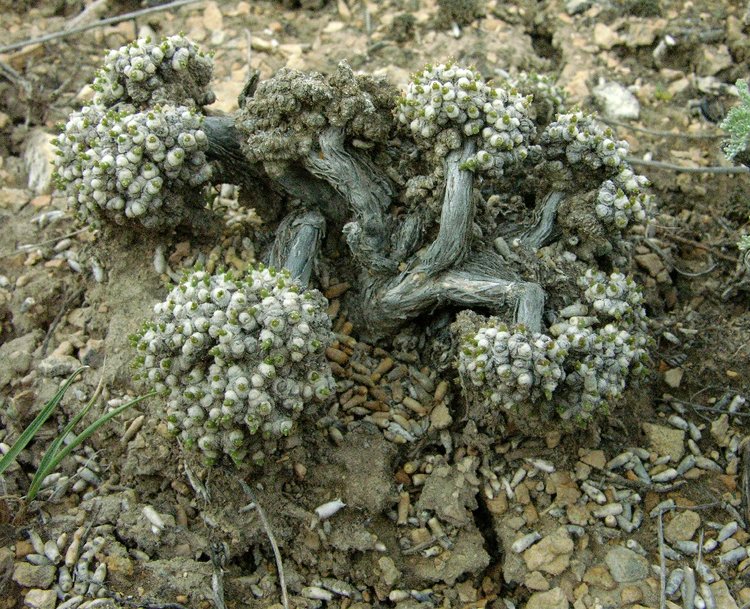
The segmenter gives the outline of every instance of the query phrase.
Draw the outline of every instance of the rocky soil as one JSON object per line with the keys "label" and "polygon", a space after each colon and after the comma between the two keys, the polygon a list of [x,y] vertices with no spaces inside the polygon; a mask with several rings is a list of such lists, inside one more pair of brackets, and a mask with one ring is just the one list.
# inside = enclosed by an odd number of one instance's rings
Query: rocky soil
{"label": "rocky soil", "polygon": [[[749,177],[745,174],[695,173],[638,165],[652,180],[660,209],[638,241],[631,270],[645,287],[656,345],[651,378],[596,427],[571,435],[487,437],[463,416],[460,388],[451,370],[439,374],[423,361],[417,332],[405,332],[389,345],[366,345],[348,317],[345,283],[332,276],[322,279],[338,341],[327,352],[339,385],[338,398],[272,460],[240,472],[227,465],[207,470],[172,442],[152,400],[138,405],[101,430],[63,462],[34,503],[22,500],[46,447],[103,381],[102,398],[84,422],[138,394],[130,379],[128,340],[180,271],[198,261],[242,270],[255,261],[260,219],[237,206],[235,189],[224,186],[212,202],[226,220],[221,238],[181,233],[153,239],[95,232],[77,224],[51,188],[48,162],[55,125],[92,95],[88,83],[105,51],[141,35],[185,34],[215,54],[215,112],[233,112],[249,68],[267,77],[283,66],[329,71],[344,59],[355,69],[386,75],[401,88],[427,62],[451,58],[477,66],[485,76],[522,70],[550,73],[584,109],[598,109],[631,146],[632,158],[694,168],[724,166],[718,121],[736,101],[731,84],[748,73],[750,9],[737,2],[676,0],[468,2],[405,0],[280,3],[226,0],[202,2],[0,54],[0,448],[4,453],[66,378],[82,364],[89,367],[42,430],[0,481],[0,608],[171,607],[280,607],[282,586],[268,534],[278,543],[290,606],[357,608],[686,608],[733,609],[750,606],[748,407],[749,277],[735,241],[747,230]],[[80,17],[81,1],[9,3],[2,17],[5,44],[59,30]],[[91,1],[88,20],[132,10],[138,3]],[[447,4],[470,15],[459,25]]]}

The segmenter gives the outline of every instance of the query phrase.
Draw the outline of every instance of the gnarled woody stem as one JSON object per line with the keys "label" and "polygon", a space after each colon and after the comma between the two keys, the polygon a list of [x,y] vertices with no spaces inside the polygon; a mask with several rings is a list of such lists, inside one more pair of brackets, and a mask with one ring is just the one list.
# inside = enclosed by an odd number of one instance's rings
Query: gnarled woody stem
{"label": "gnarled woody stem", "polygon": [[351,153],[345,148],[344,133],[341,129],[331,127],[322,132],[319,137],[319,151],[313,151],[303,159],[303,164],[309,172],[329,183],[347,202],[355,217],[355,226],[350,226],[347,232],[347,239],[354,255],[358,262],[376,272],[395,272],[398,263],[389,258],[390,242],[390,229],[387,214],[393,195],[392,187],[387,180],[379,175],[365,157]]}
{"label": "gnarled woody stem", "polygon": [[320,212],[314,211],[309,211],[299,214],[290,214],[281,222],[276,232],[276,237],[269,261],[270,265],[279,268],[286,268],[294,279],[298,280],[301,285],[308,285],[311,279],[315,258],[318,254],[325,231],[325,220]]}
{"label": "gnarled woody stem", "polygon": [[[261,163],[250,163],[242,150],[242,137],[240,131],[236,128],[234,116],[206,116],[201,127],[206,134],[209,146],[207,153],[208,160],[214,162],[217,170],[213,178],[213,183],[226,183],[238,185],[243,189],[253,190],[260,182],[265,187],[284,192],[302,201],[309,207],[325,210],[327,216],[333,216],[341,219],[346,218],[343,201],[329,184],[314,177],[301,166],[290,166],[283,175],[268,176]],[[279,210],[269,208],[264,198],[251,200],[261,218],[275,218]]]}
{"label": "gnarled woody stem", "polygon": [[390,334],[405,322],[442,305],[449,304],[470,307],[482,307],[498,313],[509,307],[514,309],[516,322],[525,324],[531,331],[540,331],[545,297],[543,289],[537,284],[522,281],[509,271],[502,258],[490,250],[472,252],[471,259],[456,267],[434,276],[421,272],[407,271],[389,280],[371,280],[363,291],[363,327],[376,335]]}
{"label": "gnarled woody stem", "polygon": [[461,149],[450,152],[446,158],[446,183],[438,235],[424,255],[418,269],[432,276],[457,264],[462,260],[469,248],[474,214],[473,188],[474,174],[460,167],[475,153],[476,145],[472,138],[466,141]]}
{"label": "gnarled woody stem", "polygon": [[[332,202],[329,186],[346,201],[355,219],[344,227],[347,239],[357,262],[370,272],[362,272],[362,314],[365,327],[377,336],[389,334],[405,322],[444,304],[484,308],[498,312],[513,306],[516,321],[535,331],[540,331],[545,296],[541,286],[520,280],[509,268],[502,257],[488,249],[470,252],[474,211],[473,193],[474,173],[460,168],[475,152],[475,143],[470,139],[458,150],[452,151],[446,159],[446,185],[438,235],[421,256],[412,259],[409,269],[396,275],[398,263],[418,245],[421,229],[417,216],[409,216],[401,226],[393,228],[388,212],[393,196],[392,188],[365,157],[346,148],[343,130],[328,127],[319,137],[319,148],[301,160],[305,168],[275,179],[287,192],[309,196],[307,201],[324,207]],[[303,284],[309,283],[314,259],[318,252],[325,227],[323,216],[315,210],[288,216],[279,225],[270,264],[284,266]],[[241,178],[243,171],[257,173],[258,168],[243,160],[236,131],[227,119],[207,118],[205,127],[210,143],[210,156],[220,160],[226,174]],[[563,195],[553,192],[540,207],[536,223],[519,237],[526,247],[539,248],[554,230],[555,213]],[[341,209],[332,214],[340,219]]]}

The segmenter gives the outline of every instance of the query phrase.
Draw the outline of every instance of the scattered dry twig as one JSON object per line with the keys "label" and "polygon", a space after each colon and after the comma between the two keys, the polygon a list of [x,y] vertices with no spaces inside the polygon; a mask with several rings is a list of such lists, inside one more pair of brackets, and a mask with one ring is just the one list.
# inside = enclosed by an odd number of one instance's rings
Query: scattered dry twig
{"label": "scattered dry twig", "polygon": [[681,275],[689,277],[698,277],[707,274],[711,272],[717,267],[717,263],[712,260],[706,269],[700,271],[692,272],[683,270],[674,265],[673,266],[674,271]]}
{"label": "scattered dry twig", "polygon": [[194,491],[206,504],[210,503],[211,497],[208,489],[193,472],[186,460],[183,463],[185,473],[191,486]]}
{"label": "scattered dry twig", "polygon": [[27,95],[31,95],[32,89],[32,84],[8,64],[0,60],[0,75],[4,76],[12,83],[23,90]]}
{"label": "scattered dry twig", "polygon": [[70,30],[86,23],[90,23],[98,17],[98,15],[106,10],[109,0],[96,0],[81,12],[77,15],[71,18],[66,24],[64,30]]}
{"label": "scattered dry twig", "polygon": [[153,7],[146,8],[112,17],[95,22],[86,24],[66,30],[60,30],[52,33],[18,42],[7,45],[0,48],[0,54],[11,52],[34,44],[42,43],[71,36],[72,35],[95,28],[118,23],[146,15],[172,9],[191,4],[201,1],[202,0],[176,0],[173,2]]}
{"label": "scattered dry twig", "polygon": [[660,137],[672,137],[686,139],[722,139],[727,135],[717,133],[713,134],[709,133],[691,133],[657,130],[641,127],[625,122],[607,118],[598,118],[605,123],[611,125],[621,126],[633,131],[640,132]]}
{"label": "scattered dry twig", "polygon": [[660,609],[666,609],[666,563],[664,549],[663,513],[661,509],[658,514],[658,541],[660,565]]}
{"label": "scattered dry twig", "polygon": [[246,63],[249,69],[251,65],[252,54],[252,35],[249,29],[245,28],[244,31],[247,46]]}
{"label": "scattered dry twig", "polygon": [[742,510],[746,522],[750,522],[750,440],[746,436],[741,443],[742,450],[740,463],[741,469],[740,483],[741,503]]}
{"label": "scattered dry twig", "polygon": [[41,356],[45,355],[50,341],[55,330],[62,318],[66,313],[73,302],[77,301],[84,292],[84,288],[79,288],[73,292],[67,297],[58,311],[55,317],[49,326],[41,347]]}
{"label": "scattered dry twig", "polygon": [[626,160],[632,165],[637,165],[670,170],[677,172],[688,173],[696,173],[715,174],[719,175],[726,174],[743,174],[750,173],[750,168],[743,166],[733,166],[729,167],[719,166],[709,166],[705,167],[691,166],[685,166],[658,161],[646,160],[633,157],[626,157]]}
{"label": "scattered dry twig", "polygon": [[224,567],[226,563],[228,555],[228,550],[226,544],[222,542],[215,541],[210,543],[210,552],[213,569],[212,576],[212,592],[216,609],[226,609],[224,594]]}
{"label": "scattered dry twig", "polygon": [[279,576],[279,582],[281,589],[283,609],[289,609],[289,604],[282,559],[278,546],[265,513],[261,506],[258,502],[250,486],[240,479],[239,481],[244,491],[255,505],[255,507],[258,513],[267,536],[271,544],[273,551]]}
{"label": "scattered dry twig", "polygon": [[420,552],[432,546],[436,543],[438,543],[438,539],[433,536],[427,540],[412,547],[402,550],[402,555],[412,555]]}
{"label": "scattered dry twig", "polygon": [[709,273],[715,269],[717,265],[709,254],[710,261],[706,269],[697,272],[687,271],[679,268],[675,263],[671,255],[656,244],[654,239],[643,239],[644,243],[660,256],[665,266],[670,272],[673,270],[679,274],[690,277],[698,277]]}
{"label": "scattered dry twig", "polygon": [[0,254],[0,259],[12,256],[21,253],[27,252],[44,245],[48,245],[77,235],[90,230],[90,227],[85,227],[75,231],[37,243],[31,244],[25,244],[17,247],[15,251]]}
{"label": "scattered dry twig", "polygon": [[125,597],[115,593],[109,592],[105,589],[102,589],[102,594],[107,597],[112,599],[118,604],[130,607],[136,607],[142,609],[188,609],[186,606],[176,602],[160,603],[151,601],[144,599],[136,601],[132,596]]}
{"label": "scattered dry twig", "polygon": [[612,481],[623,486],[638,490],[649,491],[659,494],[668,493],[673,491],[685,485],[688,481],[684,480],[679,480],[670,484],[649,483],[638,480],[631,480],[613,472],[605,470],[600,470],[600,473],[604,475]]}
{"label": "scattered dry twig", "polygon": [[[701,249],[720,259],[737,264],[738,259],[723,253],[710,246],[708,246],[699,242],[661,230],[662,233],[665,238],[671,241]],[[662,229],[662,227],[656,226],[657,229]]]}

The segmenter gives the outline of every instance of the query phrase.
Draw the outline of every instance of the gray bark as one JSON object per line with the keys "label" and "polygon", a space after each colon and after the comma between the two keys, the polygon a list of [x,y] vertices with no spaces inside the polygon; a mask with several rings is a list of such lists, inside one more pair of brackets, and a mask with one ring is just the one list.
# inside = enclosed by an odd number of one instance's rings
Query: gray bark
{"label": "gray bark", "polygon": [[387,214],[393,195],[393,191],[388,181],[379,175],[365,157],[349,152],[345,147],[343,130],[336,128],[329,128],[319,136],[320,150],[311,152],[302,162],[310,173],[326,181],[346,200],[355,219],[344,228],[347,240],[353,254],[359,263],[377,273],[393,273],[398,264],[389,258],[390,240],[390,224]]}
{"label": "gray bark", "polygon": [[534,250],[539,249],[553,237],[555,232],[558,228],[556,224],[557,210],[563,199],[563,193],[557,192],[553,192],[546,197],[539,208],[535,212],[535,221],[533,225],[521,234],[520,239],[522,244],[528,248]]}
{"label": "gray bark", "polygon": [[391,279],[384,281],[372,280],[364,291],[362,308],[364,327],[377,336],[390,334],[405,322],[440,306],[450,304],[459,306],[485,308],[496,314],[508,309],[514,310],[515,321],[525,324],[531,331],[540,331],[545,297],[543,289],[536,284],[523,281],[509,271],[500,256],[490,251],[471,252],[471,258],[461,265],[434,276],[419,271],[406,271]]}
{"label": "gray bark", "polygon": [[[388,212],[395,194],[389,181],[381,176],[365,156],[346,146],[343,130],[330,127],[319,135],[319,148],[301,160],[301,166],[291,166],[284,174],[271,178],[259,167],[248,162],[242,152],[239,133],[230,117],[206,117],[204,129],[209,139],[209,158],[221,162],[221,180],[241,184],[261,178],[304,202],[309,211],[289,215],[280,223],[271,255],[271,265],[287,268],[303,285],[309,284],[327,223],[323,215],[339,225],[350,218],[343,231],[357,265],[362,269],[360,299],[363,326],[377,336],[389,335],[405,322],[445,304],[483,308],[495,313],[512,310],[516,321],[524,324],[532,331],[541,331],[545,293],[539,285],[519,279],[500,255],[483,246],[472,251],[472,229],[474,217],[474,173],[460,168],[475,152],[475,142],[470,140],[446,157],[446,182],[438,235],[420,256],[414,258],[414,252],[421,244],[422,224],[417,214],[408,216],[397,225]],[[554,236],[557,209],[563,198],[563,193],[552,193],[539,205],[533,225],[518,236],[522,245],[536,250]],[[399,263],[406,263],[408,270],[399,272]]]}
{"label": "gray bark", "polygon": [[[330,185],[314,176],[301,167],[290,166],[284,174],[272,178],[266,173],[261,164],[250,163],[242,150],[242,135],[235,126],[234,118],[229,116],[206,116],[202,127],[208,139],[209,147],[207,154],[208,160],[217,164],[218,170],[212,182],[234,184],[254,191],[260,181],[270,189],[281,191],[301,201],[308,207],[317,208],[328,217],[343,223],[348,216],[346,203]],[[259,212],[264,218],[270,215],[262,213],[266,206],[262,199],[251,202],[259,208]]]}
{"label": "gray bark", "polygon": [[450,152],[446,158],[446,184],[438,235],[434,242],[428,248],[419,267],[429,275],[434,275],[460,263],[470,246],[472,225],[474,214],[473,189],[474,173],[460,168],[474,153],[476,147],[474,140],[467,140],[461,149]]}
{"label": "gray bark", "polygon": [[269,264],[277,268],[286,268],[294,278],[303,286],[307,286],[311,278],[315,261],[325,232],[325,219],[319,211],[307,211],[298,215],[292,214],[288,215],[278,227],[276,238],[270,257]]}

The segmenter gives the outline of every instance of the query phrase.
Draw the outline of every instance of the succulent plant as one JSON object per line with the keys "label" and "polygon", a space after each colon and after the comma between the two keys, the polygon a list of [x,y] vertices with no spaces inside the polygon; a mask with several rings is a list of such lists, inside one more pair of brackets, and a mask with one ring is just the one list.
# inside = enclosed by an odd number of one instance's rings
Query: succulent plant
{"label": "succulent plant", "polygon": [[207,463],[214,463],[221,454],[227,454],[236,462],[242,462],[254,450],[262,450],[261,438],[273,440],[291,434],[298,417],[313,404],[326,401],[335,389],[324,351],[333,339],[324,297],[317,290],[304,290],[284,271],[258,267],[237,278],[230,273],[211,275],[201,269],[186,274],[165,300],[154,307],[154,316],[132,340],[138,354],[135,361],[138,377],[166,399],[166,418],[169,428],[187,448],[198,448]]}
{"label": "succulent plant", "polygon": [[92,85],[95,93],[92,103],[72,114],[55,141],[57,152],[55,163],[58,186],[66,192],[70,205],[84,221],[94,223],[102,219],[120,224],[132,219],[150,229],[165,229],[178,225],[195,209],[205,205],[200,187],[211,179],[212,169],[207,160],[208,139],[202,128],[204,116],[197,110],[214,100],[213,92],[206,88],[212,74],[212,61],[191,42],[182,36],[172,36],[156,44],[147,39],[137,41],[108,54]]}
{"label": "succulent plant", "polygon": [[[240,97],[240,111],[233,117],[203,116],[202,106],[210,101],[210,60],[182,37],[155,44],[141,40],[110,55],[96,81],[95,103],[73,115],[59,141],[58,173],[72,202],[85,218],[121,221],[133,218],[149,229],[162,230],[190,222],[202,206],[198,192],[204,183],[235,183],[245,192],[268,193],[251,199],[274,241],[264,258],[305,286],[315,282],[318,268],[354,282],[347,307],[365,339],[389,338],[408,322],[442,308],[475,311],[460,315],[453,331],[460,346],[457,357],[469,402],[475,401],[482,417],[491,404],[500,411],[558,411],[564,419],[584,422],[615,403],[630,380],[640,373],[648,342],[640,296],[632,281],[614,270],[628,268],[631,245],[627,233],[645,221],[653,204],[644,177],[637,175],[627,161],[627,145],[589,114],[565,108],[563,92],[542,76],[501,74],[496,83],[488,82],[478,70],[453,63],[431,65],[416,73],[401,96],[384,79],[357,74],[343,62],[329,75],[284,68],[265,81],[252,74]],[[195,437],[193,422],[185,428],[184,405],[171,397],[175,429],[195,443],[209,433]],[[201,440],[207,454],[232,453],[231,445],[220,439]],[[156,335],[175,321],[163,319],[148,331]],[[226,346],[223,340],[211,348],[223,362]],[[230,362],[222,373],[234,380],[236,371]],[[153,377],[162,374],[153,362],[145,365]],[[204,276],[212,292],[221,280]],[[246,286],[235,288],[249,299]]]}
{"label": "succulent plant", "polygon": [[637,381],[645,372],[650,344],[642,295],[634,281],[620,273],[607,274],[589,271],[576,281],[582,293],[579,300],[559,311],[557,320],[546,333],[532,332],[522,325],[509,325],[495,318],[486,319],[475,314],[460,316],[454,327],[460,336],[458,369],[470,398],[469,416],[484,421],[486,427],[493,428],[505,422],[525,431],[544,429],[555,424],[555,411],[564,422],[584,425],[600,414],[606,414],[622,395],[629,380]]}

